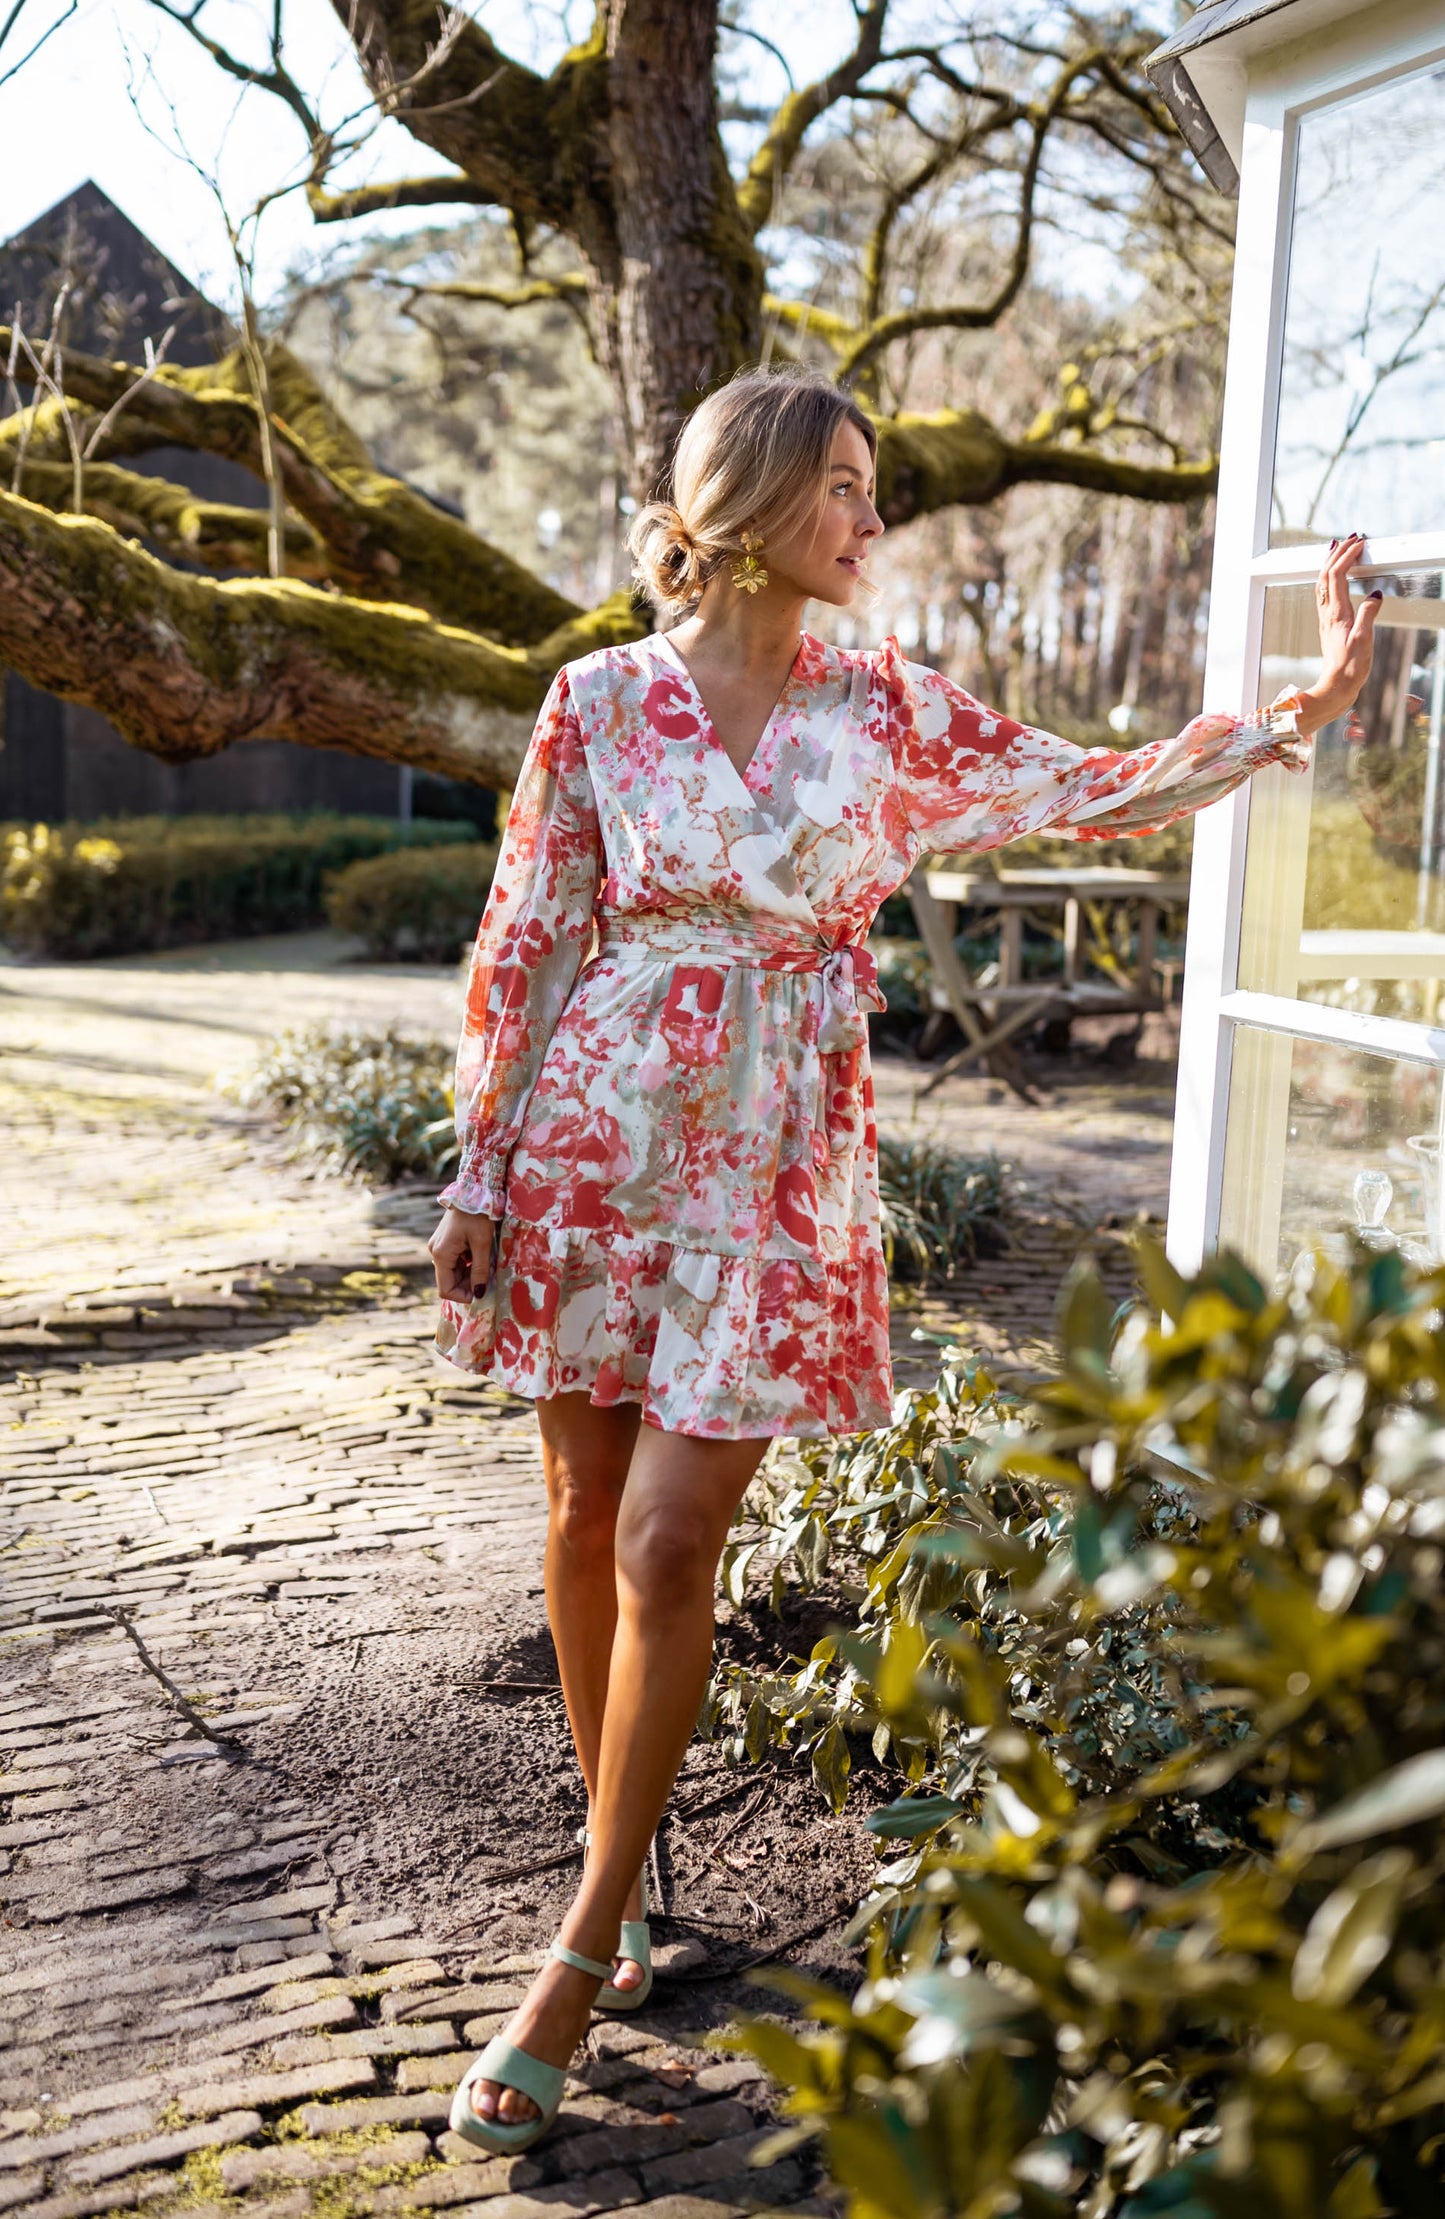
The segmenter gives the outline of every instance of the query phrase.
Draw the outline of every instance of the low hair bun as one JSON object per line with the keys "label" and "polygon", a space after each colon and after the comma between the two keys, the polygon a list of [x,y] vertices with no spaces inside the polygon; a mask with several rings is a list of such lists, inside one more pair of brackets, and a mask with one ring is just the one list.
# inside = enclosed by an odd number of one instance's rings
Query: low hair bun
{"label": "low hair bun", "polygon": [[634,558],[634,574],[656,602],[685,602],[696,598],[704,584],[709,567],[704,552],[690,531],[677,507],[669,501],[656,500],[643,507],[633,520],[626,542]]}

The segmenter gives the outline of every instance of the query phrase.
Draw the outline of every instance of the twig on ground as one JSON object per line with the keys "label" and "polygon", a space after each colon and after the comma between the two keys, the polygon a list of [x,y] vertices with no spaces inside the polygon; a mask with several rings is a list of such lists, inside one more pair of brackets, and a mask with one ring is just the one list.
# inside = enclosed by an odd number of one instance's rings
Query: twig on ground
{"label": "twig on ground", "polygon": [[560,1683],[489,1679],[460,1683],[462,1692],[514,1692],[562,1694]]}
{"label": "twig on ground", "polygon": [[522,1864],[507,1868],[499,1872],[483,1872],[481,1878],[489,1884],[500,1884],[517,1878],[528,1877],[535,1873],[554,1869],[581,1860],[583,1847],[579,1844],[570,1850],[541,1859],[531,1858]]}
{"label": "twig on ground", "polygon": [[753,1779],[745,1775],[723,1792],[664,1814],[676,1822],[686,1822],[709,1813],[750,1790],[754,1785]]}
{"label": "twig on ground", "polygon": [[129,1613],[123,1607],[102,1605],[102,1614],[112,1620],[131,1642],[143,1666],[160,1685],[173,1705],[191,1728],[218,1749],[231,1762],[248,1762],[251,1754],[242,1743],[217,1733],[183,1694],[154,1658],[131,1621]]}
{"label": "twig on ground", "polygon": [[420,1627],[389,1626],[375,1629],[366,1629],[358,1632],[323,1637],[311,1644],[315,1649],[337,1646],[345,1646],[372,1638],[379,1638],[391,1635],[402,1635],[427,1630]]}
{"label": "twig on ground", "polygon": [[667,1905],[663,1887],[659,1857],[657,1836],[655,1833],[649,1845],[648,1859],[649,1871],[652,1887],[652,1896],[655,1907],[660,1915],[666,1915]]}
{"label": "twig on ground", "polygon": [[722,1845],[752,1817],[767,1799],[768,1787],[765,1782],[758,1790],[751,1802],[727,1824],[710,1845],[707,1854],[711,1857],[716,1857]]}
{"label": "twig on ground", "polygon": [[783,1955],[802,1942],[813,1939],[843,1922],[843,1914],[834,1912],[782,1938],[767,1950],[756,1954],[737,1965],[677,1973],[664,1973],[660,1976],[676,1984],[699,1984],[737,1978]]}
{"label": "twig on ground", "polygon": [[142,1483],[142,1490],[154,1514],[162,1524],[169,1525],[170,1521],[161,1507],[149,1484]]}
{"label": "twig on ground", "polygon": [[[525,1863],[494,1872],[484,1872],[481,1876],[488,1884],[500,1884],[540,1872],[556,1869],[580,1860],[583,1853],[580,1842],[575,1847],[545,1858],[530,1858]],[[704,1814],[730,1800],[753,1785],[750,1780],[744,1779],[717,1796],[675,1812],[664,1813],[665,1818],[684,1821]],[[654,1844],[651,1860],[652,1876],[660,1902],[662,1894]],[[469,1684],[474,1687],[492,1685],[515,1688],[532,1683],[509,1682]],[[550,1692],[554,1691],[555,1683],[534,1683]]]}

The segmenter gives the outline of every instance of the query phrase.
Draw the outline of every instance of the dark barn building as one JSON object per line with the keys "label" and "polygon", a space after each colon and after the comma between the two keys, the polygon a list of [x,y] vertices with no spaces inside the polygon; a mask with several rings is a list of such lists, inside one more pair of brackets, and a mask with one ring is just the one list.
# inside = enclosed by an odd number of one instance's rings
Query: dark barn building
{"label": "dark barn building", "polygon": [[[0,737],[0,819],[55,821],[137,814],[331,809],[395,817],[402,809],[403,777],[396,767],[358,756],[261,739],[237,744],[218,757],[180,766],[167,765],[125,742],[98,712],[44,693],[6,671]],[[64,313],[64,339],[77,350],[139,361],[147,335],[157,342],[170,325],[177,327],[167,358],[180,365],[199,366],[235,342],[227,319],[199,294],[98,187],[87,182],[0,250],[0,321],[8,322],[18,302],[31,338],[47,329],[58,290],[68,276],[72,287]],[[175,449],[159,449],[131,461],[127,467],[186,485],[205,499],[264,507],[264,490],[247,471],[221,458]]]}

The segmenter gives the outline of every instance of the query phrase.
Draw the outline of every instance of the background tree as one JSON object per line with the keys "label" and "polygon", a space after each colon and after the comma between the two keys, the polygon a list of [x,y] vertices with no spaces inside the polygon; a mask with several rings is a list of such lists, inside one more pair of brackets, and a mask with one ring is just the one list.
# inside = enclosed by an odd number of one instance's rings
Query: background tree
{"label": "background tree", "polygon": [[[479,279],[384,256],[375,271],[418,321],[471,308],[521,316],[564,311],[596,359],[606,435],[626,502],[646,497],[689,406],[743,363],[794,354],[820,361],[861,396],[879,424],[879,502],[890,525],[988,506],[1013,486],[1064,487],[1155,504],[1198,503],[1213,487],[1209,415],[1187,365],[1206,360],[1229,246],[1225,213],[1198,181],[1138,66],[1160,27],[1131,9],[937,7],[927,42],[888,0],[855,0],[851,50],[826,74],[760,111],[739,57],[768,42],[761,14],[721,15],[715,0],[599,0],[589,34],[544,73],[512,60],[470,16],[439,17],[432,0],[335,0],[379,115],[397,120],[443,166],[400,179],[353,183],[354,118],[332,119],[289,72],[277,7],[260,55],[232,51],[208,34],[204,1],[154,0],[247,89],[283,102],[300,133],[303,184],[318,224],[353,224],[383,208],[471,206],[490,241],[506,226],[512,269]],[[65,351],[63,398],[39,392],[0,427],[0,657],[36,683],[99,707],[136,744],[179,761],[258,735],[350,748],[483,782],[510,783],[535,703],[560,661],[649,626],[628,592],[570,594],[387,469],[295,352],[274,334],[266,345],[267,425],[240,350],[200,370],[162,366],[140,384],[134,367]],[[246,575],[266,569],[264,518],[203,501],[125,464],[164,445],[221,454],[261,475],[268,438],[285,503],[285,577]],[[1093,271],[1065,317],[1038,318],[1041,241]],[[50,473],[110,413],[86,470],[83,518]],[[1011,350],[1028,356],[1029,377],[1002,393],[986,366]],[[1100,255],[1128,237],[1131,257],[1101,304]],[[1069,346],[1040,375],[1037,343]]]}

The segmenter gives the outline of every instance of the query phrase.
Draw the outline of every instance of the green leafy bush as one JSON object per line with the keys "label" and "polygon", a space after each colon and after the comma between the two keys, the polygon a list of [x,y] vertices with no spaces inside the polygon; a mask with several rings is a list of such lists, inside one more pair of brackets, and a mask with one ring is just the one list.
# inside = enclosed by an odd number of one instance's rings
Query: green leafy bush
{"label": "green leafy bush", "polygon": [[3,829],[3,864],[0,868],[0,932],[23,953],[68,958],[121,954],[173,945],[301,929],[322,923],[325,876],[358,858],[397,848],[471,840],[469,826],[429,822],[406,825],[382,818],[319,813],[308,816],[183,816],[102,820],[90,825],[10,825]]}
{"label": "green leafy bush", "polygon": [[883,1236],[889,1271],[895,1279],[951,1279],[963,1263],[1000,1251],[1006,1238],[1003,1229],[1004,1194],[1002,1168],[995,1155],[969,1157],[931,1141],[899,1139],[879,1134],[878,1157]]}
{"label": "green leafy bush", "polygon": [[408,1177],[440,1179],[458,1159],[453,1126],[452,1056],[439,1040],[412,1040],[393,1030],[381,1034],[313,1027],[282,1034],[236,1091],[243,1103],[270,1106],[287,1126],[295,1153],[322,1168],[385,1184]]}
{"label": "green leafy bush", "polygon": [[884,1434],[788,1455],[753,1496],[724,1568],[735,1596],[770,1554],[773,1581],[842,1590],[857,1617],[789,1675],[719,1677],[706,1712],[738,1756],[803,1744],[835,1805],[847,1794],[849,1735],[865,1731],[906,1789],[868,1822],[892,1846],[852,1930],[868,1947],[868,1974],[854,1995],[789,1978],[811,2028],[756,2021],[735,2034],[789,2088],[794,2136],[817,2135],[858,2219],[990,2214],[1348,2219],[1438,2212],[1445,2180],[1445,1906],[1440,1816],[1445,1810],[1445,1272],[1414,1282],[1394,1256],[1365,1256],[1271,1297],[1236,1259],[1220,1258],[1188,1282],[1146,1251],[1147,1299],[1118,1323],[1096,1277],[1081,1275],[1067,1299],[1062,1373],[1023,1408],[961,1359]]}
{"label": "green leafy bush", "polygon": [[466,845],[391,852],[353,863],[335,875],[326,889],[326,913],[332,925],[360,936],[372,957],[430,962],[453,962],[474,939],[490,887],[497,852],[494,846],[469,841]]}

